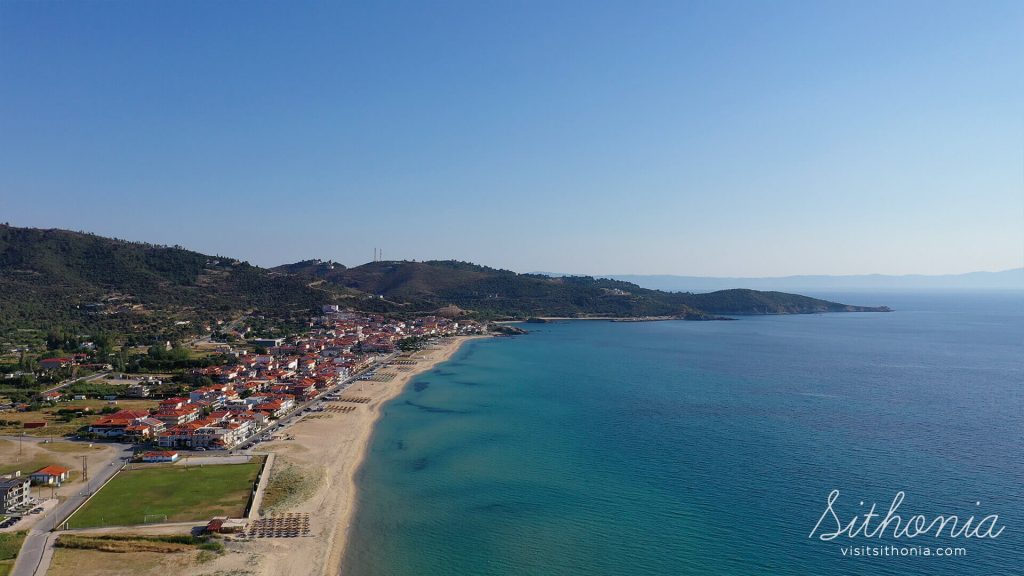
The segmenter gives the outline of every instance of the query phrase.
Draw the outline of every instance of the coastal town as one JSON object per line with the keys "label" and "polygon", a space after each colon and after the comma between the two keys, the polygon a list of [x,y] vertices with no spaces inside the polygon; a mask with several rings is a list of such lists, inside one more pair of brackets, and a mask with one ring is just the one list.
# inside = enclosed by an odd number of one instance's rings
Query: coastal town
{"label": "coastal town", "polygon": [[328,306],[309,333],[289,339],[253,340],[255,346],[266,346],[266,354],[237,354],[235,363],[195,370],[194,375],[211,378],[213,384],[196,388],[186,397],[163,398],[154,412],[123,410],[99,419],[88,427],[88,433],[102,438],[122,438],[135,442],[155,442],[160,448],[204,450],[232,449],[246,442],[299,407],[309,410],[308,403],[335,389],[354,375],[362,373],[396,351],[399,341],[409,338],[425,339],[480,333],[479,325],[473,321],[460,323],[437,317],[426,317],[407,322],[376,316],[359,316],[339,312],[336,306]]}
{"label": "coastal town", "polygon": [[[256,338],[247,342],[264,353],[252,353],[243,348],[222,347],[231,360],[225,364],[191,370],[191,376],[209,379],[210,384],[193,388],[186,395],[159,399],[156,407],[150,410],[119,410],[93,420],[82,433],[93,439],[114,439],[168,449],[215,450],[232,449],[257,435],[299,407],[309,408],[307,404],[369,369],[397,351],[401,342],[482,333],[481,325],[471,320],[459,322],[435,316],[406,321],[371,315],[367,316],[343,312],[333,305],[323,307],[323,315],[313,319],[309,332],[285,338]],[[152,378],[127,379],[122,393],[102,396],[112,406],[117,406],[118,399],[149,398],[152,394],[150,382],[160,382]],[[58,390],[51,390],[39,395],[38,401],[55,406],[89,398]],[[39,363],[43,371],[77,366],[78,356],[42,359]],[[0,410],[29,412],[30,404],[0,404]],[[25,421],[25,429],[42,428],[46,423]],[[69,405],[64,411],[80,411]]]}
{"label": "coastal town", "polygon": [[[303,484],[287,474],[298,468],[286,455],[306,426],[318,428],[316,442],[334,434],[353,456],[339,466],[352,475],[380,404],[398,392],[411,376],[449,356],[465,338],[484,334],[488,327],[478,322],[427,315],[404,319],[348,311],[329,304],[299,333],[276,337],[235,338],[232,344],[195,340],[192,353],[214,347],[219,362],[186,370],[179,377],[193,384],[169,389],[153,374],[118,374],[107,366],[94,366],[86,353],[40,360],[39,371],[73,372],[72,367],[88,365],[98,371],[70,381],[104,382],[100,397],[77,393],[67,382],[49,388],[28,402],[0,404],[6,438],[0,438],[0,539],[21,538],[21,553],[5,564],[12,575],[61,574],[76,541],[93,530],[122,535],[137,534],[186,519],[186,532],[206,543],[214,533],[220,556],[225,542],[313,535],[315,530],[335,532],[337,518],[330,516],[293,522],[269,515],[288,506],[274,506],[274,498],[284,501]],[[147,492],[149,484],[176,483],[181,471],[190,472],[187,482],[202,482],[203,488],[185,505],[160,503],[180,498],[173,490]],[[324,429],[330,418],[350,414],[354,429],[346,431],[342,420]],[[71,418],[76,428],[57,428],[57,417]],[[142,481],[142,492],[121,485]],[[308,473],[303,480],[316,484],[315,473]]]}

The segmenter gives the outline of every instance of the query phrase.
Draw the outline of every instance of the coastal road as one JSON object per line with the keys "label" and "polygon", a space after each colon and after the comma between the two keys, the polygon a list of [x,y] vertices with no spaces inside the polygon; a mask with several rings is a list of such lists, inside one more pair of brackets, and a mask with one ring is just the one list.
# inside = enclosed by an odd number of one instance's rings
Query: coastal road
{"label": "coastal road", "polygon": [[133,446],[128,444],[104,443],[119,449],[108,457],[99,457],[89,461],[90,478],[82,490],[57,505],[50,513],[45,515],[29,532],[17,557],[11,576],[44,576],[48,568],[55,536],[51,531],[62,522],[96,490],[111,478],[122,467],[123,459],[131,457]]}

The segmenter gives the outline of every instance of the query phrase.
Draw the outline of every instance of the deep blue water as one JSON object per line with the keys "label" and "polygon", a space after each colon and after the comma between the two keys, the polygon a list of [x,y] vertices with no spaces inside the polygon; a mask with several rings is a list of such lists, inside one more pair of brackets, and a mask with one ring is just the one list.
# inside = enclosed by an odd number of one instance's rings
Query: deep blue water
{"label": "deep blue water", "polygon": [[[1024,294],[828,295],[855,304],[890,304],[896,312],[741,318],[733,322],[667,322],[645,323],[573,322],[529,326],[531,335],[471,342],[449,362],[420,377],[386,407],[357,480],[361,496],[343,572],[347,576],[677,574],[779,575],[858,574],[1020,574],[1024,569]],[[911,540],[844,538],[829,543],[808,537],[834,488],[842,493],[834,509],[846,521],[875,502],[883,515],[899,490],[907,493],[899,514],[998,515],[1005,532],[995,540],[922,536]],[[963,546],[966,557],[843,557],[840,546]],[[822,532],[834,530],[834,521],[825,520]]]}

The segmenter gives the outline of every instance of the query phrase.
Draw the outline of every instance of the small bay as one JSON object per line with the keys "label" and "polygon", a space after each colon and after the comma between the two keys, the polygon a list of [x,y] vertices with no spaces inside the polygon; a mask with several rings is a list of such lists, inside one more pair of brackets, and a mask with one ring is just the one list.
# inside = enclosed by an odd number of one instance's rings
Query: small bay
{"label": "small bay", "polygon": [[[357,479],[359,501],[342,573],[347,576],[677,574],[1010,574],[1024,564],[1024,455],[1024,298],[1020,293],[823,295],[859,304],[892,306],[896,312],[745,317],[733,322],[624,322],[574,321],[528,326],[529,336],[470,341],[448,362],[420,376],[386,406]],[[883,515],[899,490],[905,494],[901,515],[998,515],[1006,531],[997,539],[933,538],[838,538],[830,543],[807,537],[823,513],[830,490],[842,493],[836,508],[845,520],[866,513],[873,502]],[[841,547],[965,547],[967,556],[949,557],[843,556]]]}

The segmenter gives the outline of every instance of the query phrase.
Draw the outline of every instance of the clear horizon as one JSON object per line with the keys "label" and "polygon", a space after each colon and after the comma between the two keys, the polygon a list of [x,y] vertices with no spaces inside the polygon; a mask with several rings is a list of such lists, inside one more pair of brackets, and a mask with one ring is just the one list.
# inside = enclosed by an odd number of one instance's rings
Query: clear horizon
{"label": "clear horizon", "polygon": [[1024,267],[1024,35],[1024,4],[1008,1],[973,5],[952,2],[724,3],[444,3],[374,5],[304,2],[51,3],[10,1],[0,4],[0,220],[19,226],[70,229],[230,256],[268,267],[313,258],[363,264],[378,246],[389,260],[455,259],[522,272],[593,270],[592,275],[630,274],[757,278],[799,275],[944,274],[1007,270]]}

